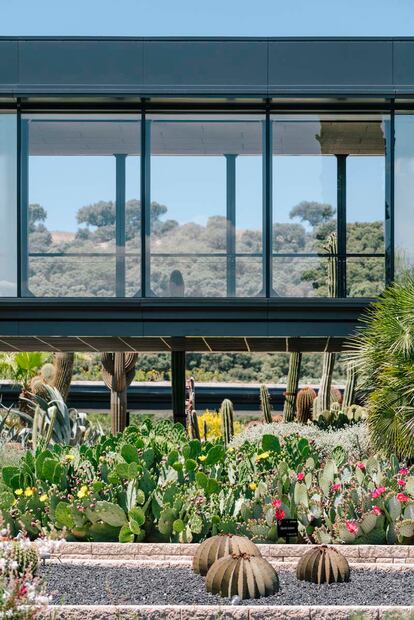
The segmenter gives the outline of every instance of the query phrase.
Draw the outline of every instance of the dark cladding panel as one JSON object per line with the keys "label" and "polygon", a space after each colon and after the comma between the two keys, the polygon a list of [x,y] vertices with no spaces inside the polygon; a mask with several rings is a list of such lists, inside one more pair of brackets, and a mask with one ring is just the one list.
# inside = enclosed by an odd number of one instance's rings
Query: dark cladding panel
{"label": "dark cladding panel", "polygon": [[10,85],[17,84],[18,80],[18,43],[15,41],[0,41],[0,90],[3,85]]}
{"label": "dark cladding panel", "polygon": [[414,40],[396,40],[394,43],[394,78],[397,90],[399,85],[404,86],[414,86]]}
{"label": "dark cladding panel", "polygon": [[366,91],[381,91],[384,87],[392,89],[392,42],[383,40],[295,40],[291,41],[269,41],[269,89],[271,94],[275,89],[286,87],[292,90],[299,90],[303,87],[307,90],[313,90],[325,89],[331,91],[355,88]]}
{"label": "dark cladding panel", "polygon": [[170,41],[153,40],[144,42],[144,81],[148,90],[172,93],[199,92],[215,94],[219,92],[241,92],[247,94],[254,92],[265,92],[267,85],[267,41],[242,41],[204,40]]}
{"label": "dark cladding panel", "polygon": [[41,87],[46,85],[59,88],[66,87],[70,90],[75,90],[82,86],[85,91],[93,91],[95,86],[100,90],[110,90],[112,86],[121,86],[137,88],[142,85],[142,53],[143,45],[142,41],[131,41],[107,40],[95,41],[73,40],[32,41],[22,40],[20,44],[20,84],[37,86]]}

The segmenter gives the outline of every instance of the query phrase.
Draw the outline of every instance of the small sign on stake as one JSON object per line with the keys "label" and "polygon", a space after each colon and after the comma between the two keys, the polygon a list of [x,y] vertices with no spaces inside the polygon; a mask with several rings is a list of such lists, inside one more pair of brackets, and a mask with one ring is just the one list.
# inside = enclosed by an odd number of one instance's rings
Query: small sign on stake
{"label": "small sign on stake", "polygon": [[278,525],[278,532],[279,536],[285,538],[287,544],[291,538],[296,538],[298,535],[298,519],[282,519]]}

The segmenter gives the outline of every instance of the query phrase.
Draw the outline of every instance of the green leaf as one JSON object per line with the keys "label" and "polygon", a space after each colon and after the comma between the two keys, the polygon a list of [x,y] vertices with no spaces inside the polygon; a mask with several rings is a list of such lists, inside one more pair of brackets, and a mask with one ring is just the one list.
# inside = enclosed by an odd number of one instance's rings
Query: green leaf
{"label": "green leaf", "polygon": [[95,512],[98,514],[100,519],[105,523],[113,527],[120,527],[126,523],[126,517],[125,513],[119,505],[106,501],[97,501]]}
{"label": "green leaf", "polygon": [[126,444],[122,447],[121,451],[121,455],[128,464],[132,463],[133,462],[139,463],[139,456],[136,447],[129,444]]}
{"label": "green leaf", "polygon": [[203,489],[206,490],[208,486],[209,477],[203,472],[197,472],[195,476],[195,479],[198,486]]}
{"label": "green leaf", "polygon": [[185,527],[185,523],[180,519],[176,519],[173,523],[173,531],[178,534],[184,531]]}
{"label": "green leaf", "polygon": [[1,470],[4,483],[10,488],[16,490],[19,486],[19,480],[20,472],[19,468],[10,466],[6,466]]}
{"label": "green leaf", "polygon": [[306,485],[300,482],[296,482],[294,489],[294,500],[296,505],[300,505],[300,504],[307,508],[308,506],[308,494]]}
{"label": "green leaf", "polygon": [[278,437],[274,435],[266,434],[267,435],[263,435],[262,442],[262,447],[263,451],[270,451],[275,453],[278,454],[281,452],[281,448],[280,443]]}
{"label": "green leaf", "polygon": [[225,450],[224,446],[220,445],[215,445],[217,446],[214,446],[208,451],[207,458],[204,462],[204,464],[208,466],[217,464],[218,463],[223,460],[224,460],[225,454]]}
{"label": "green leaf", "polygon": [[128,516],[130,520],[134,520],[139,526],[142,526],[145,522],[145,514],[142,508],[136,507],[134,508],[133,508],[129,511]]}
{"label": "green leaf", "polygon": [[55,511],[55,518],[59,525],[67,527],[69,529],[75,528],[75,521],[72,515],[71,508],[69,504],[61,501],[57,505]]}
{"label": "green leaf", "polygon": [[169,466],[172,466],[179,458],[179,454],[177,450],[174,450],[170,452],[167,458],[167,462]]}
{"label": "green leaf", "polygon": [[129,468],[128,463],[118,463],[115,468],[115,472],[118,477],[122,479],[128,479],[129,475]]}

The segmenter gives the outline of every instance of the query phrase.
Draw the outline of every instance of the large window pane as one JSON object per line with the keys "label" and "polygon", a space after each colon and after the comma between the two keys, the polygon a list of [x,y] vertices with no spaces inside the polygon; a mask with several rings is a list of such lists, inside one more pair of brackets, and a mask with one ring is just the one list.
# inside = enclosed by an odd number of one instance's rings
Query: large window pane
{"label": "large window pane", "polygon": [[395,268],[397,276],[405,270],[414,268],[414,140],[414,114],[400,114],[395,116],[395,204],[394,208],[395,216]]}
{"label": "large window pane", "polygon": [[0,297],[13,297],[17,295],[17,134],[16,115],[12,113],[0,113]]}
{"label": "large window pane", "polygon": [[22,128],[22,172],[27,170],[28,198],[22,202],[28,213],[28,223],[23,235],[23,294],[39,296],[92,297],[132,296],[140,294],[140,227],[141,223],[140,190],[140,123],[138,115],[31,115],[24,118]]}
{"label": "large window pane", "polygon": [[262,145],[263,123],[260,117],[244,116],[196,116],[160,115],[150,117],[151,166],[151,247],[150,284],[151,294],[159,296],[219,297],[226,296],[253,296],[263,294],[262,257]]}

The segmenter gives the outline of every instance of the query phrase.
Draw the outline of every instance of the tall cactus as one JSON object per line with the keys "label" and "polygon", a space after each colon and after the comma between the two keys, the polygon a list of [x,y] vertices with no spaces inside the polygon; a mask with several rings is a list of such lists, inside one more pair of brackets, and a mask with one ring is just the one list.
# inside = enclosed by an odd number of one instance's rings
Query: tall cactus
{"label": "tall cactus", "polygon": [[106,385],[111,391],[111,414],[112,432],[115,434],[124,430],[127,422],[127,389],[134,377],[135,373],[135,365],[137,357],[137,353],[131,353],[118,352],[114,353],[102,353],[103,378]]}
{"label": "tall cactus", "polygon": [[221,405],[220,410],[222,432],[225,445],[228,445],[232,439],[234,435],[234,412],[233,403],[228,399],[224,399]]}
{"label": "tall cactus", "polygon": [[54,359],[53,364],[55,369],[55,373],[52,385],[58,389],[64,401],[66,401],[68,396],[72,379],[74,360],[74,353],[70,352],[59,352],[54,354]]}
{"label": "tall cactus", "polygon": [[317,406],[319,411],[325,411],[330,409],[332,377],[336,358],[336,353],[325,352],[323,356],[322,378],[317,400]]}
{"label": "tall cactus", "polygon": [[302,353],[298,352],[290,352],[289,366],[284,406],[283,414],[285,422],[293,421],[295,414],[296,397],[298,389],[302,357]]}
{"label": "tall cactus", "polygon": [[266,385],[260,385],[260,403],[263,416],[265,423],[272,423],[272,417],[269,391]]}
{"label": "tall cactus", "polygon": [[354,404],[355,392],[356,391],[357,375],[356,365],[352,362],[348,362],[346,372],[346,382],[342,405],[345,409],[345,407],[349,407]]}
{"label": "tall cactus", "polygon": [[201,439],[200,435],[197,411],[191,409],[187,411],[188,428],[188,432],[191,438],[192,439],[196,439],[200,440]]}
{"label": "tall cactus", "polygon": [[314,389],[310,387],[305,387],[298,391],[296,402],[297,420],[300,424],[307,424],[312,417],[312,410],[314,401],[317,395]]}

